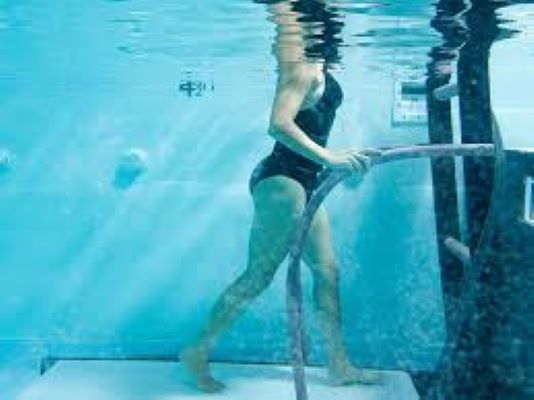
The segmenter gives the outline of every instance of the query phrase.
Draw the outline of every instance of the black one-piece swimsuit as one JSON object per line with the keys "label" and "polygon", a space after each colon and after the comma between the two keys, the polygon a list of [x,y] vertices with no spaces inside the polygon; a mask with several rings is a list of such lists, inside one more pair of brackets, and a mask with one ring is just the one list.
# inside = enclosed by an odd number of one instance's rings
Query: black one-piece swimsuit
{"label": "black one-piece swimsuit", "polygon": [[[282,175],[292,178],[301,183],[305,190],[308,200],[316,186],[318,173],[322,170],[323,166],[289,149],[277,140],[272,152],[258,163],[250,176],[249,187],[251,194],[255,185],[260,181],[266,178],[278,175]],[[313,141],[321,146],[326,146],[331,128],[333,124],[336,112],[342,101],[343,95],[340,85],[329,72],[325,70],[325,88],[322,96],[312,107],[300,110],[295,118],[295,122]]]}

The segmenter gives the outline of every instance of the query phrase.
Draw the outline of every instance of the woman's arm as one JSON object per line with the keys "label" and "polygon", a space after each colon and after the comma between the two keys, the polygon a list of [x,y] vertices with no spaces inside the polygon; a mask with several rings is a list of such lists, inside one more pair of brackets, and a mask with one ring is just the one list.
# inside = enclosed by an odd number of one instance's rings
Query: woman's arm
{"label": "woman's arm", "polygon": [[269,134],[275,139],[293,151],[320,164],[326,164],[328,159],[328,150],[311,140],[298,126],[294,121],[303,101],[313,84],[314,79],[312,75],[306,70],[307,66],[295,66],[291,72],[286,72],[280,75],[272,107],[269,130]]}

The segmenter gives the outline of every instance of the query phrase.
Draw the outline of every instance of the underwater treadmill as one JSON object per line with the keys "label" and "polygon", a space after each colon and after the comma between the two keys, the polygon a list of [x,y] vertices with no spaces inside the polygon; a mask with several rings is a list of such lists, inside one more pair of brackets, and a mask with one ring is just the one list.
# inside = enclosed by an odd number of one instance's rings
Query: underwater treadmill
{"label": "underwater treadmill", "polygon": [[[529,294],[532,289],[532,268],[534,260],[534,242],[534,203],[533,197],[534,173],[534,149],[503,149],[499,137],[495,144],[439,144],[381,149],[383,154],[372,158],[372,166],[408,158],[457,156],[468,157],[493,157],[493,183],[483,224],[475,247],[471,248],[455,238],[447,237],[444,244],[465,266],[460,295],[453,322],[449,327],[445,344],[437,369],[422,376],[415,373],[411,376],[422,399],[467,400],[482,399],[526,399],[533,390],[528,384],[533,369],[528,360],[527,350],[533,343],[527,332],[532,331],[532,324],[529,319]],[[287,306],[290,325],[295,393],[297,400],[309,399],[305,376],[304,331],[302,313],[302,291],[300,279],[300,263],[307,232],[315,212],[332,189],[351,174],[346,171],[327,171],[323,172],[320,184],[307,205],[290,247],[287,277]]]}

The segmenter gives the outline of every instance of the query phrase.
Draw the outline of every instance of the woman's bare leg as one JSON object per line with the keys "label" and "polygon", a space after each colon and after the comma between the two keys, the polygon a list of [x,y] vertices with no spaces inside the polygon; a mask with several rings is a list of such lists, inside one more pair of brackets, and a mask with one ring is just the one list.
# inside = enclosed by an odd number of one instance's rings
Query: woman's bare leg
{"label": "woman's bare leg", "polygon": [[303,188],[297,181],[281,176],[275,176],[259,182],[254,189],[253,196],[255,210],[249,239],[248,260],[246,269],[222,294],[216,302],[211,312],[207,323],[193,344],[182,350],[180,354],[180,359],[194,379],[197,386],[202,390],[210,392],[220,391],[225,386],[213,378],[209,370],[208,357],[209,348],[215,344],[218,338],[258,295],[262,293],[270,284],[279,266],[287,254],[288,248],[288,242],[305,205],[305,193]]}
{"label": "woman's bare leg", "polygon": [[327,215],[322,205],[317,212],[312,223],[304,249],[304,260],[311,269],[314,283],[313,292],[316,313],[320,328],[324,336],[328,361],[328,372],[330,383],[337,385],[343,385],[357,383],[377,383],[381,380],[379,374],[363,371],[355,368],[350,362],[344,342],[342,330],[339,291],[339,278],[338,269],[331,238]]}

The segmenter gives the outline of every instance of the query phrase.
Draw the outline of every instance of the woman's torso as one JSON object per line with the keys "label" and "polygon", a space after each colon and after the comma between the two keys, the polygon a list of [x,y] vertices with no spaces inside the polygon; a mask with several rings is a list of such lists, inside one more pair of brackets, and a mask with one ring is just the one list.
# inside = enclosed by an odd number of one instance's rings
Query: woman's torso
{"label": "woman's torso", "polygon": [[[324,72],[325,78],[325,85],[323,93],[317,102],[308,108],[299,110],[295,118],[295,122],[304,133],[316,143],[324,147],[327,143],[330,131],[334,121],[336,112],[342,101],[343,95],[340,85],[330,73],[325,68]],[[322,169],[321,165],[289,149],[277,140],[272,151],[268,157],[274,161],[283,163],[289,166],[294,166],[300,168],[308,169],[312,172],[317,172]]]}

